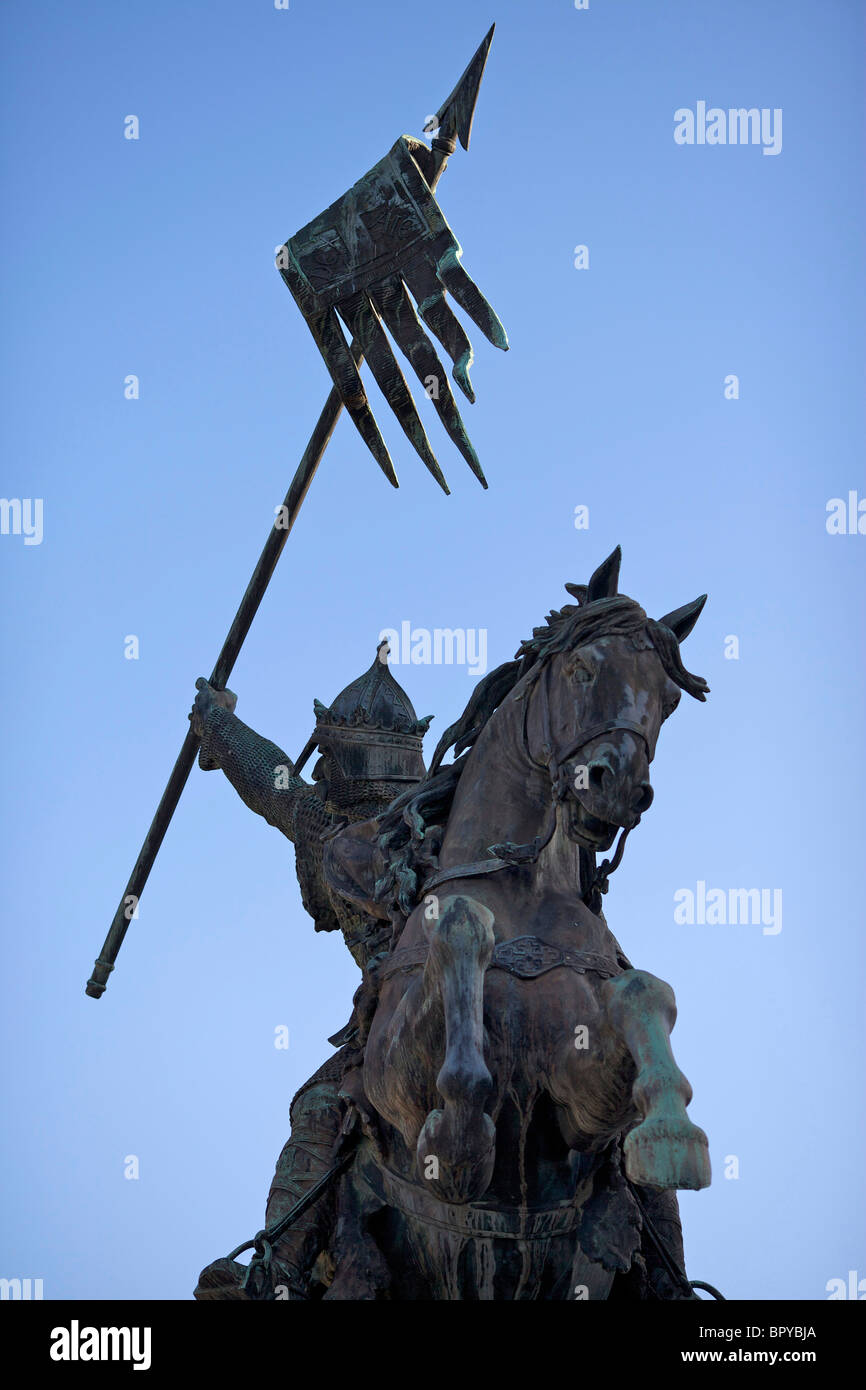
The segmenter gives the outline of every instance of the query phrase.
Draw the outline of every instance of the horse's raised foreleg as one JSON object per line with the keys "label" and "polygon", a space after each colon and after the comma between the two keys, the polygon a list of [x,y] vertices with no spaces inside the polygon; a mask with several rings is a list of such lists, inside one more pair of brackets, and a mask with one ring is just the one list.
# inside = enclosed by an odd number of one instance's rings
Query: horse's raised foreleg
{"label": "horse's raised foreleg", "polygon": [[638,1070],[631,1093],[642,1120],[627,1136],[624,1145],[626,1175],[637,1184],[659,1189],[701,1189],[711,1183],[707,1136],[687,1117],[686,1108],[692,1097],[692,1087],[675,1062],[670,1044],[670,1034],[676,1019],[676,1003],[671,987],[646,971],[630,970],[604,984],[603,993],[609,1021],[629,1050]]}
{"label": "horse's raised foreleg", "polygon": [[444,1011],[446,1051],[435,1085],[445,1104],[428,1113],[416,1145],[418,1173],[438,1196],[450,1202],[467,1202],[479,1198],[490,1184],[495,1159],[495,1126],[484,1108],[494,1082],[484,1060],[483,998],[485,974],[494,949],[493,913],[472,898],[453,896],[441,901],[439,921],[432,935],[425,970],[426,989],[439,991]]}

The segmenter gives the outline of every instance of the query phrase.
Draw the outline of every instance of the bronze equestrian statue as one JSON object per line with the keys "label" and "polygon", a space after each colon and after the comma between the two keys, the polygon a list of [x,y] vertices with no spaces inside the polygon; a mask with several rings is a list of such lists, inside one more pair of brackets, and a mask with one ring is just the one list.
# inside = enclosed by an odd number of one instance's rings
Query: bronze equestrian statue
{"label": "bronze equestrian statue", "polygon": [[[661,726],[684,691],[703,701],[707,683],[684,669],[678,649],[702,611],[703,597],[655,622],[618,590],[619,550],[583,585],[566,586],[576,602],[551,613],[515,657],[479,682],[462,717],[442,736],[427,774],[420,760],[420,722],[381,658],[327,710],[318,705],[316,790],[291,775],[277,792],[275,768],[291,769],[285,754],[247,729],[206,689],[195,702],[205,765],[221,765],[246,802],[295,841],[302,894],[320,929],[340,925],[363,972],[351,1024],[332,1040],[343,1046],[299,1093],[292,1107],[293,1136],[283,1150],[249,1271],[229,1257],[203,1270],[196,1297],[398,1300],[695,1298],[684,1264],[675,1189],[699,1189],[711,1181],[706,1136],[687,1117],[691,1088],[673,1059],[668,1038],[677,1013],[671,987],[630,963],[605,922],[600,903],[628,835],[653,801],[648,772]],[[595,865],[620,834],[614,859]]]}
{"label": "bronze equestrian statue", "polygon": [[[264,1300],[448,1300],[683,1299],[697,1297],[685,1271],[675,1190],[704,1188],[711,1180],[706,1138],[685,1113],[692,1093],[669,1048],[676,1007],[670,987],[630,963],[606,924],[601,903],[632,831],[653,800],[648,774],[660,728],[685,692],[703,701],[708,686],[683,667],[678,648],[701,613],[702,598],[655,621],[618,590],[619,550],[521,645],[515,658],[479,681],[461,718],[442,737],[427,772],[420,751],[426,727],[387,668],[387,650],[328,707],[315,704],[317,762],[309,785],[283,751],[238,720],[227,681],[342,409],[346,411],[391,484],[398,480],[359,372],[364,359],[408,439],[440,486],[448,490],[387,335],[423,384],[449,437],[484,487],[486,481],[428,330],[450,356],[454,383],[471,402],[472,345],[447,295],[499,349],[509,347],[503,324],[461,263],[462,249],[434,195],[458,142],[468,149],[476,102],[493,34],[491,27],[453,91],[425,126],[431,143],[402,135],[365,176],[279,248],[276,267],[307,322],[333,384],[210,675],[200,679],[188,730],[85,990],[101,998],[193,763],[223,771],[246,803],[294,843],[302,899],[318,930],[341,930],[362,974],[350,1022],[329,1040],[337,1050],[299,1091],[291,1106],[292,1133],[278,1160],[262,1232],[201,1272],[196,1298]],[[253,1246],[249,1268],[235,1257]]]}

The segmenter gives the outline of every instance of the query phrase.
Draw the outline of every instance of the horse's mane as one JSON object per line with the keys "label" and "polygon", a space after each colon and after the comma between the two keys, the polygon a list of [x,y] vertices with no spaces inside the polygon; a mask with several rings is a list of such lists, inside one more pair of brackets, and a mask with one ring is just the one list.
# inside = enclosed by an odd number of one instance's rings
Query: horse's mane
{"label": "horse's mane", "polygon": [[[586,586],[566,585],[579,602],[548,613],[543,626],[534,628],[532,637],[521,642],[513,660],[496,668],[477,684],[462,715],[442,735],[425,778],[391,804],[381,819],[378,845],[387,867],[376,885],[376,900],[390,905],[393,917],[409,916],[417,901],[419,883],[437,868],[439,850],[460,777],[469,760],[468,753],[502,701],[525,676],[534,684],[548,658],[609,636],[648,635],[670,679],[695,698],[704,701],[708,688],[703,678],[690,674],[682,664],[677,637],[664,623],[651,620],[640,605],[623,594],[588,599]],[[442,760],[452,747],[457,760],[442,767]]]}

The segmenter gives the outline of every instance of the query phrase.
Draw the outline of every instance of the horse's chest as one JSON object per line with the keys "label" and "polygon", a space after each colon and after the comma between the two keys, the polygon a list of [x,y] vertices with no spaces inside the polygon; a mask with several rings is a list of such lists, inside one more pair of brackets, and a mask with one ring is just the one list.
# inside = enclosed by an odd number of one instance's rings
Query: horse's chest
{"label": "horse's chest", "polygon": [[497,1082],[512,1085],[519,1079],[525,1088],[544,1087],[552,1059],[575,1048],[576,1039],[599,1039],[604,1014],[598,996],[602,977],[587,969],[577,967],[577,962],[550,965],[550,952],[534,948],[533,941],[519,938],[503,944],[500,959],[486,973],[484,992],[484,1028],[491,1055],[496,1058]]}

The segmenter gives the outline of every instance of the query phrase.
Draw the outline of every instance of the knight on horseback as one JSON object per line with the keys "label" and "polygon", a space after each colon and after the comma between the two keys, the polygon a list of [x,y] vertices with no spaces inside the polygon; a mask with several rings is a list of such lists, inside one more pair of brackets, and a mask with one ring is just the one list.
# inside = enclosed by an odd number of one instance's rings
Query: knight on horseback
{"label": "knight on horseback", "polygon": [[[683,669],[677,645],[696,622],[703,599],[654,623],[633,600],[617,596],[618,550],[585,585],[567,585],[579,603],[552,615],[510,661],[480,681],[461,719],[443,734],[428,773],[421,756],[422,721],[387,668],[384,643],[370,668],[327,708],[316,703],[318,761],[311,788],[281,750],[236,720],[233,697],[201,683],[192,718],[202,737],[202,766],[220,766],[248,805],[294,841],[302,898],[318,930],[341,929],[363,977],[350,1023],[329,1040],[340,1048],[298,1092],[291,1106],[292,1134],[280,1157],[249,1272],[230,1255],[201,1272],[196,1298],[693,1298],[685,1272],[676,1190],[707,1185],[706,1138],[684,1113],[692,1090],[673,1060],[668,1039],[676,1014],[671,988],[628,962],[601,913],[601,899],[628,835],[652,800],[648,771],[660,725],[676,707],[680,688],[703,700],[707,684]],[[567,1020],[590,1018],[591,1049],[582,1057]],[[621,826],[618,851],[596,869],[596,850],[609,849]]]}

